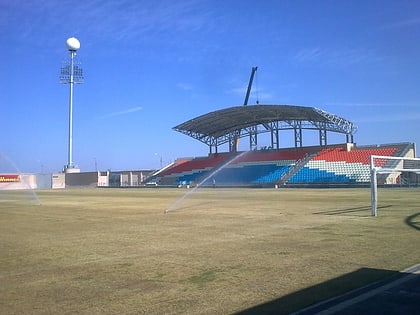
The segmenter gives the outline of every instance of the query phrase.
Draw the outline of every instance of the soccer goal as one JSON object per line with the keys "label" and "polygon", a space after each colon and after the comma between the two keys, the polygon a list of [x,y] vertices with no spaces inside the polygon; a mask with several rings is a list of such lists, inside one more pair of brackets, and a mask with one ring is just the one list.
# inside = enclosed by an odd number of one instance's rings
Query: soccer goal
{"label": "soccer goal", "polygon": [[383,185],[396,185],[407,186],[414,182],[418,186],[420,174],[420,158],[396,157],[372,155],[370,159],[371,183],[371,212],[372,216],[377,216],[378,194],[377,192],[378,184]]}

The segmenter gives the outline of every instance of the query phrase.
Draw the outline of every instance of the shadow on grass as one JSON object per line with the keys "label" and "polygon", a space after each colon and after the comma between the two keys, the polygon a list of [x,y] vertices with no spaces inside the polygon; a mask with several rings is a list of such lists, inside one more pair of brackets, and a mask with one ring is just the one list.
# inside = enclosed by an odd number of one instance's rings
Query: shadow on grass
{"label": "shadow on grass", "polygon": [[[366,292],[367,290],[377,288],[385,283],[381,280],[394,278],[393,277],[402,274],[397,271],[393,271],[367,268],[361,268],[361,269],[299,291],[290,294],[285,296],[236,313],[236,315],[277,314],[287,314],[298,311],[324,301],[328,301],[300,314],[313,314],[321,311],[345,300]],[[328,300],[344,294],[352,290],[349,296],[345,295],[340,299]]]}
{"label": "shadow on grass", "polygon": [[[350,208],[333,210],[317,212],[313,213],[314,214],[333,215],[337,215],[351,213],[362,212],[366,213],[367,211],[369,216],[370,216],[371,207],[370,205],[368,206],[354,207]],[[392,207],[392,205],[386,205],[382,206],[378,206],[377,209],[383,209]]]}
{"label": "shadow on grass", "polygon": [[405,220],[405,223],[409,226],[415,229],[420,231],[420,212],[418,213],[417,213],[407,217]]}

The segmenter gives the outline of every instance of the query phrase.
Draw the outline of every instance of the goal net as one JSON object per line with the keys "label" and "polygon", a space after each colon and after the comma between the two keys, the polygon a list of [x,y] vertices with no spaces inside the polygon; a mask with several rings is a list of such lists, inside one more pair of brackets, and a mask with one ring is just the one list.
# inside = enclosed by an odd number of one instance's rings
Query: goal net
{"label": "goal net", "polygon": [[420,173],[420,158],[396,157],[372,155],[370,160],[371,182],[371,212],[372,216],[377,216],[378,193],[377,192],[378,185],[397,185],[402,186],[419,185]]}

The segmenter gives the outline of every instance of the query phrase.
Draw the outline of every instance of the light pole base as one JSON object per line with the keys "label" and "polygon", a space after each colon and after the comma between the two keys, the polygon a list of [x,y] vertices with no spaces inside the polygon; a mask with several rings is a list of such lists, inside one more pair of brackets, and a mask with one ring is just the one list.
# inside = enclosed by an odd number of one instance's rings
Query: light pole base
{"label": "light pole base", "polygon": [[66,173],[80,173],[80,168],[73,167],[67,166],[65,166],[64,171]]}

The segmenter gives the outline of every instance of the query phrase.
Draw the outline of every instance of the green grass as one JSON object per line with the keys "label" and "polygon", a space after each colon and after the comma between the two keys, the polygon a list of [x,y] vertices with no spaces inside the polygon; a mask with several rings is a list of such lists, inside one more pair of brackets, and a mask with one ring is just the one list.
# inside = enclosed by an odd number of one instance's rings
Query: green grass
{"label": "green grass", "polygon": [[419,225],[418,190],[402,189],[379,189],[378,217],[370,217],[370,189],[199,189],[190,195],[167,214],[163,213],[188,191],[181,189],[88,189],[80,190],[37,191],[42,204],[36,205],[25,199],[16,200],[14,193],[1,192],[0,199],[0,313],[9,314],[218,314],[236,313],[274,300],[279,313],[286,313],[377,280],[419,262],[418,247]]}

